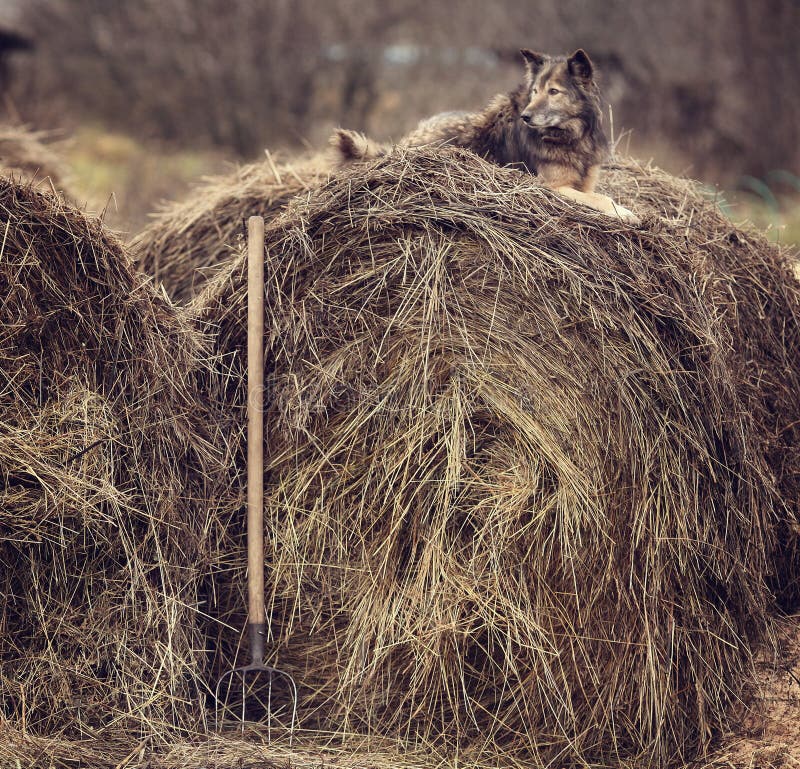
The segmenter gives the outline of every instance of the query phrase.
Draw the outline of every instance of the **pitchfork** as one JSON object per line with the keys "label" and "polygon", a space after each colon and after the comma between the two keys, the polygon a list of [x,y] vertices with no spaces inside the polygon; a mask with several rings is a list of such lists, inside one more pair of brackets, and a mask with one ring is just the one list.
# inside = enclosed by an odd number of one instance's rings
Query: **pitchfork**
{"label": "pitchfork", "polygon": [[[242,677],[241,729],[243,734],[248,693],[263,709],[265,704],[256,692],[263,689],[263,678],[266,677],[267,695],[266,709],[268,741],[271,741],[272,721],[272,690],[274,677],[281,677],[289,682],[292,706],[289,742],[291,747],[296,721],[298,700],[296,683],[289,673],[264,663],[264,640],[266,629],[264,592],[263,515],[263,399],[264,357],[263,352],[264,320],[264,219],[260,216],[251,216],[248,221],[248,427],[247,440],[248,454],[247,477],[248,623],[250,664],[228,670],[218,680],[215,691],[215,730],[220,730],[220,710],[234,712],[228,703],[235,678]],[[224,700],[220,698],[222,684],[227,678],[228,684]],[[248,690],[247,681],[249,676],[251,682]]]}

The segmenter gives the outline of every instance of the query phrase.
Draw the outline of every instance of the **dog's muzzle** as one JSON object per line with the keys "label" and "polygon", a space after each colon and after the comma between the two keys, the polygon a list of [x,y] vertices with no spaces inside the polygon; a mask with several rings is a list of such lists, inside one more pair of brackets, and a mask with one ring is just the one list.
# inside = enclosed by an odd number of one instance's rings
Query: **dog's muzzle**
{"label": "dog's muzzle", "polygon": [[556,125],[552,120],[547,120],[543,122],[540,118],[538,120],[533,114],[524,112],[520,116],[521,119],[529,128],[540,131],[552,128]]}

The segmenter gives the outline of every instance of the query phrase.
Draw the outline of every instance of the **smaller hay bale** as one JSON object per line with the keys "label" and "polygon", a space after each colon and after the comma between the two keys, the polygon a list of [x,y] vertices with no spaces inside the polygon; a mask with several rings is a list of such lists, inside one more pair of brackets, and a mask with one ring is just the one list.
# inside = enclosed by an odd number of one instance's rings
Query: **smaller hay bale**
{"label": "smaller hay bale", "polygon": [[74,739],[146,732],[153,741],[179,728],[194,729],[204,713],[196,694],[205,681],[204,657],[195,618],[207,540],[204,482],[212,475],[217,451],[206,437],[190,381],[191,372],[201,364],[205,348],[194,328],[137,272],[121,244],[100,223],[53,196],[0,177],[0,206],[5,224],[0,257],[0,590],[0,721],[34,736]]}
{"label": "smaller hay bale", "polygon": [[154,278],[157,284],[162,285],[174,301],[185,302],[198,293],[219,265],[227,261],[238,252],[246,218],[252,215],[262,215],[268,221],[280,213],[291,198],[306,191],[326,178],[330,161],[323,155],[276,165],[269,155],[263,162],[242,167],[231,174],[208,179],[186,200],[172,204],[154,216],[154,221],[131,242],[131,251],[141,270]]}

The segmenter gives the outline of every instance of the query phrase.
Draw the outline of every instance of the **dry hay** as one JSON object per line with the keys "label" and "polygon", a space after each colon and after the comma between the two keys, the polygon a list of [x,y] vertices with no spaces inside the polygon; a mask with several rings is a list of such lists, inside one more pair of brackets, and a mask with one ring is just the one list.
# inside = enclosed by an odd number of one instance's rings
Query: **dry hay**
{"label": "dry hay", "polygon": [[172,204],[154,217],[154,221],[132,241],[131,249],[142,270],[163,286],[175,301],[186,301],[198,293],[217,266],[226,262],[239,250],[245,217],[252,215],[262,215],[268,220],[277,215],[290,199],[322,181],[326,174],[327,161],[319,157],[277,165],[267,153],[267,159],[260,163],[245,166],[230,174],[209,179],[186,200]]}
{"label": "dry hay", "polygon": [[297,735],[291,748],[285,740],[276,739],[269,743],[260,735],[248,729],[244,735],[230,731],[223,734],[210,733],[190,741],[174,740],[155,752],[146,739],[137,742],[133,737],[123,740],[67,740],[27,734],[12,730],[0,723],[0,767],[16,769],[18,760],[22,767],[73,769],[85,767],[93,769],[236,769],[377,769],[433,769],[436,765],[429,754],[398,751],[397,747],[380,740],[351,740],[346,746],[333,744],[316,736]]}
{"label": "dry hay", "polygon": [[766,243],[762,235],[746,228],[733,228],[696,182],[676,178],[656,168],[641,169],[635,162],[620,159],[606,170],[603,189],[623,205],[632,204],[639,211],[661,217],[684,238],[687,251],[712,257],[721,289],[729,295],[722,310],[731,329],[737,354],[740,389],[762,435],[765,455],[780,496],[775,544],[769,581],[781,605],[790,609],[800,603],[800,429],[800,368],[796,351],[800,350],[800,286],[797,279],[797,256]]}
{"label": "dry hay", "polygon": [[0,725],[51,740],[109,740],[114,733],[135,740],[144,732],[162,736],[169,728],[195,727],[202,716],[195,677],[204,675],[201,637],[196,623],[199,579],[204,570],[205,512],[196,499],[205,496],[203,466],[213,466],[214,452],[204,437],[189,382],[202,348],[197,333],[138,275],[118,242],[99,224],[55,197],[0,179],[0,580]]}
{"label": "dry hay", "polygon": [[[797,454],[787,443],[797,417],[797,284],[783,256],[756,235],[736,229],[689,185],[653,170],[622,162],[608,174],[607,187],[622,204],[647,217],[635,230],[545,192],[530,177],[454,150],[418,149],[348,170],[291,203],[267,230],[267,560],[274,660],[301,681],[301,718],[306,728],[397,737],[408,745],[428,745],[462,761],[496,764],[499,755],[529,765],[679,765],[729,727],[730,707],[753,676],[753,649],[770,636],[770,584],[787,586],[795,575],[774,573],[774,524],[793,515],[779,504],[773,480],[785,488],[796,481]],[[245,264],[238,256],[212,280],[189,308],[216,335],[222,370],[203,385],[218,423],[227,425],[234,491],[243,482]],[[243,565],[240,557],[226,566],[212,611],[237,626]],[[222,633],[213,639],[225,668],[238,638]],[[230,530],[241,529],[241,511],[232,499]]]}
{"label": "dry hay", "polygon": [[[731,705],[753,679],[753,652],[771,636],[769,584],[791,594],[797,573],[790,548],[774,556],[776,519],[789,530],[794,512],[779,507],[773,481],[788,490],[796,478],[797,373],[789,356],[797,346],[797,286],[781,255],[755,235],[733,228],[687,184],[625,162],[610,170],[606,184],[620,202],[649,215],[641,229],[625,227],[537,188],[533,179],[453,150],[415,150],[343,172],[296,198],[268,229],[267,585],[274,626],[273,658],[298,676],[303,726],[434,750],[429,759],[492,765],[679,765],[732,725]],[[240,628],[244,563],[242,543],[244,264],[236,254],[188,309],[217,339],[214,371],[200,363],[201,343],[185,316],[160,299],[101,225],[51,198],[2,182],[0,200],[5,220],[0,275],[8,288],[0,305],[0,593],[0,760],[59,766],[237,766],[260,756],[243,743],[191,747],[174,737],[204,726],[203,689],[237,652],[240,634],[206,618],[207,611]],[[267,750],[262,764],[285,763]],[[370,766],[398,765],[369,757]]]}
{"label": "dry hay", "polygon": [[0,125],[0,174],[13,177],[18,180],[32,183],[47,189],[65,190],[65,175],[62,161],[49,144],[49,135],[45,132],[34,132],[19,126]]}

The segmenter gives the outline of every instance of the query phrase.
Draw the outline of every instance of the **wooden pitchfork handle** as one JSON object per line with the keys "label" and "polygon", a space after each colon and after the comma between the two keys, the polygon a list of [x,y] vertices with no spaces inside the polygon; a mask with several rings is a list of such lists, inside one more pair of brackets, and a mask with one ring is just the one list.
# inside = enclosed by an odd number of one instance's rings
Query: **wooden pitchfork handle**
{"label": "wooden pitchfork handle", "polygon": [[263,521],[264,432],[263,427],[264,365],[264,220],[262,216],[251,216],[248,221],[248,350],[247,405],[248,423],[247,446],[248,450],[247,475],[248,613],[248,625],[250,640],[251,664],[263,665],[265,631]]}

